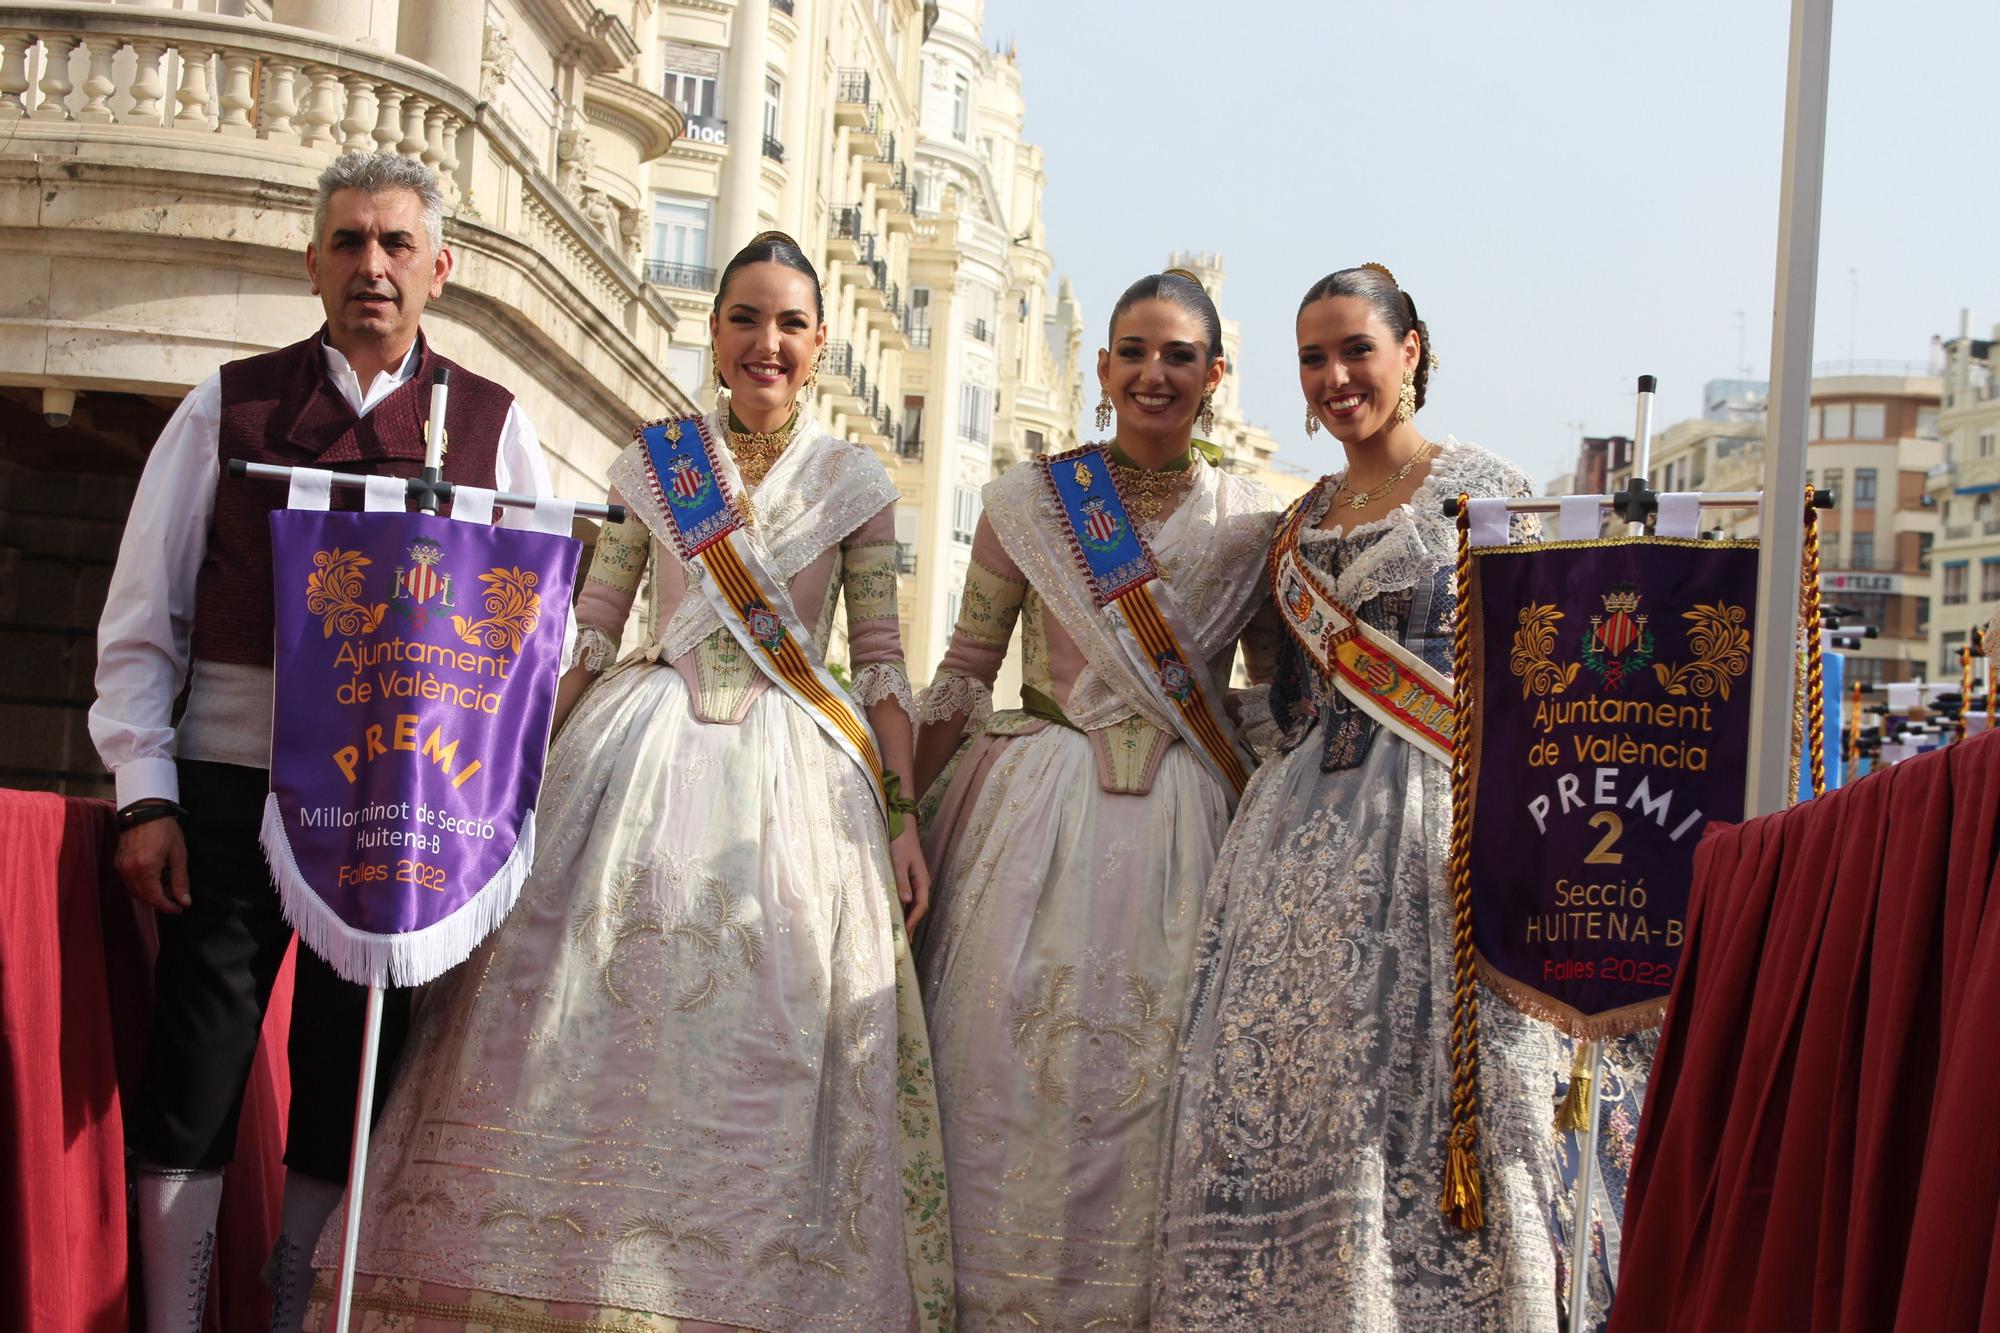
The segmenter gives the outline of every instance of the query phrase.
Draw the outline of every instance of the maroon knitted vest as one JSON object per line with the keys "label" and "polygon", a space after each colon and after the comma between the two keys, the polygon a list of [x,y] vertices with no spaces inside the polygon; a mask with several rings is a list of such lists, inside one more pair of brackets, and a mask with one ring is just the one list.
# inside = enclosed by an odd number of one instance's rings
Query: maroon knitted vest
{"label": "maroon knitted vest", "polygon": [[[219,479],[204,561],[198,575],[191,656],[213,662],[270,666],[273,661],[273,585],[268,514],[288,502],[285,482],[229,477],[226,467],[231,459],[408,478],[421,473],[432,370],[451,367],[444,477],[458,484],[494,487],[500,434],[513,398],[508,391],[436,354],[421,337],[416,373],[361,418],[327,377],[322,348],[322,332],[286,348],[224,365],[220,372]],[[338,487],[333,494],[334,508],[360,509],[361,492]]]}

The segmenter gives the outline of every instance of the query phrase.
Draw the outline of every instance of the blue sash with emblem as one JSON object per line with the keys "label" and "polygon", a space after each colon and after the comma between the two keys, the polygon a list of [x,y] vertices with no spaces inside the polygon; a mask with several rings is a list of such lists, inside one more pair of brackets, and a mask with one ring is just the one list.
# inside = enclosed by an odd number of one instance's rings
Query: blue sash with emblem
{"label": "blue sash with emblem", "polygon": [[744,501],[732,494],[716,465],[715,447],[702,417],[647,422],[637,433],[645,448],[649,481],[674,530],[672,537],[682,561],[705,572],[707,577],[694,580],[726,626],[761,670],[802,708],[863,772],[881,808],[887,809],[879,750],[867,720],[813,651],[812,641],[782,581],[771,571],[744,518]]}
{"label": "blue sash with emblem", "polygon": [[1235,796],[1242,793],[1255,761],[1222,707],[1223,696],[1210,679],[1205,663],[1182,645],[1196,643],[1153,556],[1131,520],[1103,445],[1091,445],[1038,462],[1068,526],[1069,543],[1098,607],[1107,613],[1114,639],[1143,679],[1151,683],[1178,733]]}

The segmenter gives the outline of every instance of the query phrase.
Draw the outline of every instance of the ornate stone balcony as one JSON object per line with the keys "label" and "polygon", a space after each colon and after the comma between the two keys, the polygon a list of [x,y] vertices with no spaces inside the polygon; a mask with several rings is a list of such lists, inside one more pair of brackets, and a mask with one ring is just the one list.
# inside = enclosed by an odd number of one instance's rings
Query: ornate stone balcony
{"label": "ornate stone balcony", "polygon": [[[222,360],[295,340],[317,312],[299,276],[317,173],[340,151],[392,151],[436,170],[448,202],[447,236],[459,265],[435,313],[488,353],[469,361],[547,380],[548,418],[581,417],[603,439],[623,439],[631,421],[687,404],[661,368],[675,315],[633,263],[639,239],[619,214],[590,215],[542,169],[549,157],[428,64],[309,31],[245,19],[126,5],[0,2],[0,257],[25,278],[0,293],[0,382],[140,386],[182,392]],[[635,158],[660,150],[679,132],[678,110],[641,89],[612,88],[597,74],[590,83],[591,112],[645,129]],[[609,459],[574,460],[589,475]]]}

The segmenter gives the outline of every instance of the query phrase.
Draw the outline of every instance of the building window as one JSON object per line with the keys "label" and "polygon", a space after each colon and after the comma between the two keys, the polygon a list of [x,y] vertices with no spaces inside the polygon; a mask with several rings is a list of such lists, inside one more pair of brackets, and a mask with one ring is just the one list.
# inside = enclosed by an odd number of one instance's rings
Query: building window
{"label": "building window", "polygon": [[765,83],[762,132],[766,140],[774,142],[778,141],[780,133],[781,97],[781,83],[777,78],[767,76]]}
{"label": "building window", "polygon": [[691,398],[700,398],[705,379],[704,352],[697,347],[675,345],[667,348],[665,355],[666,368],[671,381]]}
{"label": "building window", "polygon": [[1932,565],[1932,549],[1934,541],[1934,533],[1917,533],[1916,563],[1919,571],[1930,572]]}
{"label": "building window", "polygon": [[713,286],[713,273],[708,269],[707,239],[710,226],[711,201],[657,191],[654,196],[652,226],[647,281],[704,292]]}
{"label": "building window", "polygon": [[932,332],[931,288],[926,287],[912,287],[908,300],[908,333],[913,347],[923,348],[931,346]]}
{"label": "building window", "polygon": [[947,592],[945,603],[946,615],[945,620],[948,625],[956,627],[959,618],[962,601],[962,592],[955,589]]}
{"label": "building window", "polygon": [[1858,532],[1851,535],[1851,550],[1850,563],[1852,568],[1859,570],[1867,570],[1873,568],[1875,555],[1873,532]]}
{"label": "building window", "polygon": [[1029,429],[1025,434],[1025,444],[1026,452],[1029,457],[1039,457],[1045,453],[1047,447],[1044,432]]}
{"label": "building window", "polygon": [[1845,498],[1842,493],[1844,478],[1844,470],[1837,468],[1830,468],[1825,471],[1825,484],[1824,489],[1832,493],[1836,504],[1841,503]]}
{"label": "building window", "polygon": [[1957,679],[1962,669],[1960,654],[1966,638],[1965,631],[1953,631],[1941,635],[1940,679]]}
{"label": "building window", "polygon": [[1982,562],[1981,597],[1982,601],[1991,601],[2000,600],[2000,558],[1988,557]]}
{"label": "building window", "polygon": [[920,448],[923,435],[923,428],[925,397],[921,395],[905,395],[902,417],[903,430],[906,446],[912,449]]}
{"label": "building window", "polygon": [[1873,508],[1876,503],[1877,469],[1871,468],[1856,468],[1854,476],[1853,503],[1856,508]]}
{"label": "building window", "polygon": [[1946,605],[1964,605],[1968,599],[1968,564],[1964,561],[1946,562],[1943,567],[1942,602]]}
{"label": "building window", "polygon": [[952,124],[952,137],[962,143],[967,142],[969,131],[970,107],[970,84],[964,76],[955,76],[953,87]]}
{"label": "building window", "polygon": [[1916,425],[1916,437],[1925,440],[1938,440],[1938,407],[1920,407],[1917,412]]}
{"label": "building window", "polygon": [[723,53],[717,48],[669,41],[663,43],[662,62],[664,72],[663,95],[690,115],[713,119],[717,114],[719,76]]}
{"label": "building window", "polygon": [[1886,428],[1886,408],[1884,404],[1856,404],[1853,409],[1853,438],[1857,440],[1877,441],[1885,438]]}
{"label": "building window", "polygon": [[990,419],[992,408],[992,395],[990,390],[980,385],[966,384],[961,386],[959,433],[962,438],[984,444],[991,440]]}
{"label": "building window", "polygon": [[1996,440],[1996,432],[1986,431],[1978,435],[1977,456],[1981,458],[1991,457],[1995,454]]}
{"label": "building window", "polygon": [[962,485],[954,488],[952,531],[954,540],[966,544],[971,544],[980,512],[978,491]]}
{"label": "building window", "polygon": [[1852,408],[1848,404],[1827,406],[1823,409],[1820,438],[1824,440],[1846,440],[1852,438]]}

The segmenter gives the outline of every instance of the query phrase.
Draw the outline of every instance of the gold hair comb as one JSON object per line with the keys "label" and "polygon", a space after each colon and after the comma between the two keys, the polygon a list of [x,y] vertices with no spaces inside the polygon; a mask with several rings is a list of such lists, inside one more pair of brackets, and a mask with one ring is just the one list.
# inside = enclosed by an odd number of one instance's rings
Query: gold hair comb
{"label": "gold hair comb", "polygon": [[1361,269],[1377,271],[1394,285],[1400,286],[1391,270],[1385,265],[1378,262],[1371,261],[1358,266]]}
{"label": "gold hair comb", "polygon": [[802,249],[794,238],[780,230],[772,229],[760,232],[752,238],[748,245],[753,246],[768,242],[778,242],[789,246],[794,249]]}
{"label": "gold hair comb", "polygon": [[1205,285],[1197,275],[1186,268],[1178,267],[1170,267],[1162,272],[1162,276],[1176,276],[1191,282],[1206,294]]}

